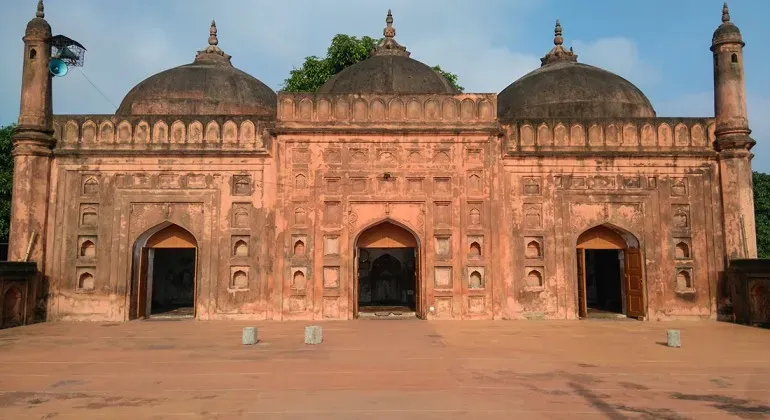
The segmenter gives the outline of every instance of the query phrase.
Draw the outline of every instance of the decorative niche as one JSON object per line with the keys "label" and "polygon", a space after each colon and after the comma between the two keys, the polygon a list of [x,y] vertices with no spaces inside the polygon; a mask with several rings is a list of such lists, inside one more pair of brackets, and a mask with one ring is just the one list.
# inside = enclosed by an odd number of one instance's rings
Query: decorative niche
{"label": "decorative niche", "polygon": [[249,266],[231,266],[230,287],[231,290],[249,290]]}
{"label": "decorative niche", "polygon": [[485,276],[485,267],[467,267],[467,276],[468,289],[477,290],[484,289],[486,281]]}
{"label": "decorative niche", "polygon": [[249,257],[249,236],[232,236],[231,243],[231,257]]}
{"label": "decorative niche", "polygon": [[79,219],[81,227],[88,228],[95,228],[98,224],[98,204],[81,204],[80,209],[80,215]]}
{"label": "decorative niche", "polygon": [[542,203],[525,203],[523,208],[524,214],[524,227],[527,229],[542,229],[543,224],[542,221]]}
{"label": "decorative niche", "polygon": [[525,267],[524,278],[524,291],[538,292],[543,291],[545,286],[544,283],[545,279],[544,272],[544,267],[540,266],[535,267],[531,266],[529,267]]}
{"label": "decorative niche", "polygon": [[696,292],[694,285],[694,281],[693,270],[691,267],[677,267],[675,277],[675,292],[679,295],[683,296],[694,295]]}
{"label": "decorative niche", "polygon": [[676,260],[692,260],[692,253],[691,240],[688,238],[674,238],[674,255]]}
{"label": "decorative niche", "polygon": [[542,177],[526,177],[522,179],[522,191],[524,195],[531,196],[537,196],[541,195],[541,189]]}
{"label": "decorative niche", "polygon": [[232,195],[237,196],[247,196],[252,194],[252,181],[251,176],[247,175],[234,175],[233,180]]}
{"label": "decorative niche", "polygon": [[79,267],[76,271],[76,291],[80,293],[93,293],[95,289],[95,277],[96,267]]}
{"label": "decorative niche", "polygon": [[291,250],[293,258],[306,258],[308,254],[308,237],[305,235],[292,235],[292,246]]}
{"label": "decorative niche", "polygon": [[304,293],[306,289],[308,278],[308,273],[306,267],[292,267],[290,271],[290,284],[292,291],[300,293]]}
{"label": "decorative niche", "polygon": [[484,255],[483,254],[483,237],[479,236],[468,236],[468,258],[474,260],[483,259]]}
{"label": "decorative niche", "polygon": [[244,229],[249,227],[250,221],[250,203],[233,203],[232,214],[231,227],[233,228]]}
{"label": "decorative niche", "polygon": [[82,195],[87,196],[91,196],[98,195],[99,191],[99,182],[95,176],[84,176],[82,187]]}
{"label": "decorative niche", "polygon": [[675,229],[680,230],[689,230],[691,221],[690,216],[690,210],[689,205],[683,204],[672,204],[672,210],[673,216],[672,221]]}
{"label": "decorative niche", "polygon": [[301,205],[297,205],[295,208],[294,213],[294,224],[297,226],[305,226],[307,223],[307,213],[305,209]]}
{"label": "decorative niche", "polygon": [[303,173],[299,173],[295,175],[294,187],[296,191],[304,191],[308,186],[307,176]]}
{"label": "decorative niche", "polygon": [[81,259],[88,260],[96,258],[97,250],[96,244],[97,240],[96,236],[79,236],[78,239],[78,258]]}
{"label": "decorative niche", "polygon": [[543,237],[539,236],[535,237],[525,237],[524,245],[525,247],[525,258],[530,259],[542,259],[544,254],[543,249]]}
{"label": "decorative niche", "polygon": [[482,218],[480,209],[481,207],[481,203],[470,203],[470,210],[468,214],[468,223],[471,227],[476,228],[480,228],[482,224]]}
{"label": "decorative niche", "polygon": [[483,191],[483,186],[481,174],[477,172],[472,172],[468,174],[467,183],[467,188],[469,193],[473,195],[480,195]]}

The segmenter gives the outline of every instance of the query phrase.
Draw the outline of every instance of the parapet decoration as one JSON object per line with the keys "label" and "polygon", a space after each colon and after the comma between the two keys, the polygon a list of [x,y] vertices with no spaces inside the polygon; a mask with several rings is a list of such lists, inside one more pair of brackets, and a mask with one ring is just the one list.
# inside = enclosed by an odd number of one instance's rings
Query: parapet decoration
{"label": "parapet decoration", "polygon": [[496,123],[496,94],[420,95],[407,96],[401,95],[346,95],[298,94],[280,93],[279,98],[278,122],[286,122],[326,124],[341,123],[406,123],[465,124]]}
{"label": "parapet decoration", "polygon": [[166,151],[176,148],[192,151],[242,151],[267,153],[271,140],[270,130],[273,124],[249,118],[215,119],[208,117],[197,119],[193,117],[160,119],[156,116],[146,119],[139,117],[122,119],[109,115],[79,115],[75,116],[61,115],[54,117],[54,135],[59,150],[128,150],[142,152],[155,150]]}
{"label": "parapet decoration", "polygon": [[520,120],[506,127],[506,148],[508,153],[555,150],[564,151],[580,149],[587,150],[617,150],[689,152],[713,152],[714,132],[715,128],[713,118],[649,118],[630,121],[615,120],[577,121],[541,120]]}

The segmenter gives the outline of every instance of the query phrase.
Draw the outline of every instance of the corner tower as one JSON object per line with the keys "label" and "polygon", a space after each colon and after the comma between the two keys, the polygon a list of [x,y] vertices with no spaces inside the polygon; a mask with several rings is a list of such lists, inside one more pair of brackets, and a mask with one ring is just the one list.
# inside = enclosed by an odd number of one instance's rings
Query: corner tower
{"label": "corner tower", "polygon": [[42,270],[45,246],[45,234],[49,195],[50,174],[54,144],[52,124],[52,77],[48,68],[51,55],[51,27],[45,19],[43,0],[38,1],[36,17],[28,23],[24,38],[23,70],[19,120],[13,139],[14,165],[9,252],[8,261],[22,261],[27,260],[37,262],[38,269]]}
{"label": "corner tower", "polygon": [[714,79],[716,128],[717,146],[720,150],[733,148],[750,149],[756,142],[748,136],[752,132],[749,128],[746,107],[746,98],[743,62],[743,49],[745,45],[738,27],[731,22],[727,3],[723,5],[722,23],[713,34],[711,50],[714,58]]}
{"label": "corner tower", "polygon": [[715,129],[715,146],[720,156],[720,179],[724,220],[725,251],[728,259],[747,258],[756,258],[757,254],[753,194],[752,188],[751,149],[756,142],[751,138],[747,115],[746,96],[743,62],[743,49],[745,45],[738,27],[731,22],[728,6],[725,2],[722,13],[722,23],[713,34],[711,50],[714,58]]}

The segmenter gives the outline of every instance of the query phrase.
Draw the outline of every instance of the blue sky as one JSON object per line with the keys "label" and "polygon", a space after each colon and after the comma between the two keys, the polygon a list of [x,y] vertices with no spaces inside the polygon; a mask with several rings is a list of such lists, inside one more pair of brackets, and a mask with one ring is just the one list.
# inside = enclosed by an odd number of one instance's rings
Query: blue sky
{"label": "blue sky", "polygon": [[[566,45],[573,46],[581,62],[606,68],[632,81],[648,95],[659,116],[713,116],[713,79],[709,47],[713,31],[720,23],[722,0],[395,0],[283,0],[134,0],[47,0],[45,13],[55,32],[65,34],[87,46],[85,73],[110,100],[103,98],[76,69],[66,77],[54,80],[54,112],[59,113],[112,113],[131,87],[153,73],[192,61],[196,51],[206,46],[210,19],[217,18],[221,48],[233,56],[233,63],[277,90],[292,66],[301,66],[304,56],[323,55],[331,37],[336,33],[381,36],[386,9],[393,8],[398,41],[408,47],[414,58],[458,74],[467,92],[498,92],[518,78],[539,65],[539,60],[552,46],[554,20],[561,19]],[[746,42],[745,59],[750,123],[759,146],[755,147],[754,169],[770,172],[770,112],[770,79],[762,69],[770,68],[770,55],[765,50],[767,18],[770,14],[770,0],[731,0],[730,5],[732,19],[740,28]],[[0,17],[0,51],[5,52],[0,74],[0,125],[17,119],[21,69],[23,31],[27,21],[34,16],[36,0],[3,0],[4,12]]]}

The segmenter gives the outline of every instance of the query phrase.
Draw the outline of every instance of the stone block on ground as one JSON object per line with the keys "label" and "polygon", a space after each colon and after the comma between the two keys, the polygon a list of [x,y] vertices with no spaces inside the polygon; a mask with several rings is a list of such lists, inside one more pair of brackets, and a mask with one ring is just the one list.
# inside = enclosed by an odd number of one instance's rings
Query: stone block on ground
{"label": "stone block on ground", "polygon": [[319,326],[309,326],[305,328],[305,333],[304,340],[305,344],[316,345],[322,343],[323,339],[322,332],[322,328]]}
{"label": "stone block on ground", "polygon": [[667,330],[667,346],[676,348],[681,347],[680,331],[678,330]]}
{"label": "stone block on ground", "polygon": [[242,345],[255,345],[258,341],[258,331],[256,327],[244,327],[242,335]]}

